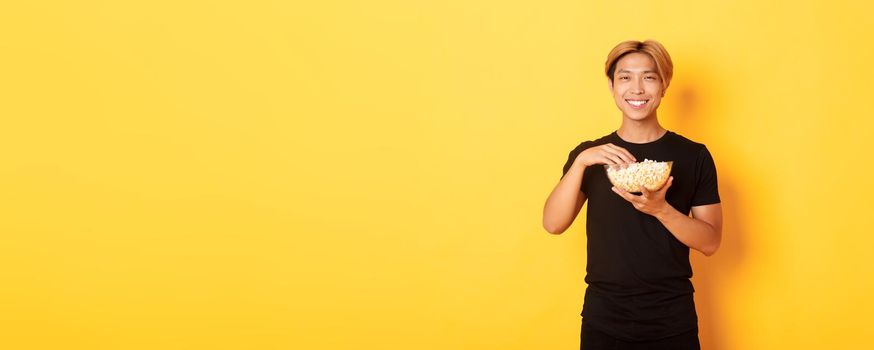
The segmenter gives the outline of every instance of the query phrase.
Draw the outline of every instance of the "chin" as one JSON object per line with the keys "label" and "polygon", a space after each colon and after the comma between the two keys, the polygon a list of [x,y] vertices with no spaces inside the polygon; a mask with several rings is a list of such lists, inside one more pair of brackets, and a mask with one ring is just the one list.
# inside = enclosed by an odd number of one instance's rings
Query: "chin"
{"label": "chin", "polygon": [[651,116],[649,115],[642,115],[635,113],[631,113],[633,114],[626,113],[627,118],[637,121],[642,121],[647,119]]}

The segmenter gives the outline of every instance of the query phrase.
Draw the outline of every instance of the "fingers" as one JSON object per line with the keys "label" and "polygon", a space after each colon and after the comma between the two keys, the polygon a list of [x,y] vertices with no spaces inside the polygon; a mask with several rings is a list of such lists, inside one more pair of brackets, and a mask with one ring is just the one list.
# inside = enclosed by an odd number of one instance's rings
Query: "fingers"
{"label": "fingers", "polygon": [[610,188],[617,194],[633,204],[638,204],[639,202],[639,197],[631,194],[628,192],[622,189],[615,187]]}
{"label": "fingers", "polygon": [[635,158],[626,150],[611,144],[605,144],[588,149],[578,156],[585,158],[584,164],[590,165],[594,164],[621,165],[635,162]]}
{"label": "fingers", "polygon": [[659,192],[666,191],[671,186],[673,179],[673,178],[671,175],[666,182],[659,191]]}
{"label": "fingers", "polygon": [[644,185],[639,185],[640,191],[644,197],[648,197],[651,195],[651,191],[647,189]]}
{"label": "fingers", "polygon": [[644,186],[640,186],[641,191],[644,197],[649,198],[655,194],[663,197],[668,188],[671,186],[673,178],[671,175],[662,186],[658,189],[653,191],[648,189]]}
{"label": "fingers", "polygon": [[615,186],[611,187],[614,192],[633,205],[633,207],[642,212],[652,215],[657,211],[661,202],[664,201],[664,197],[665,193],[672,183],[674,177],[670,176],[662,188],[657,191],[653,191],[649,190],[644,187],[641,187],[641,191],[642,195],[637,196]]}
{"label": "fingers", "polygon": [[612,148],[605,146],[603,150],[605,155],[608,155],[612,159],[616,160],[617,164],[625,164],[632,163],[631,159],[621,152]]}
{"label": "fingers", "polygon": [[623,148],[612,144],[613,143],[608,143],[604,145],[610,149],[627,163],[631,163],[636,162],[636,159],[630,152]]}
{"label": "fingers", "polygon": [[591,164],[601,163],[609,165],[626,166],[624,165],[636,162],[636,158],[624,148],[608,143],[591,149],[591,152],[596,152],[593,157],[599,160]]}
{"label": "fingers", "polygon": [[602,157],[603,157],[605,161],[603,162],[606,164],[615,165],[619,165],[625,163],[618,155],[605,150],[604,152],[603,150]]}

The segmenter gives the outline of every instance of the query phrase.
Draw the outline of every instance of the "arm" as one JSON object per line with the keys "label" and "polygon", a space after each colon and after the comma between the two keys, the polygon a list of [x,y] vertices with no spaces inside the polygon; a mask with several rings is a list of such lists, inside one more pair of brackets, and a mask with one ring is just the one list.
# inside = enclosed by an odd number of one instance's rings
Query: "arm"
{"label": "arm", "polygon": [[719,247],[721,242],[722,222],[722,209],[720,203],[692,207],[692,217],[684,215],[668,204],[663,210],[654,215],[676,238],[686,245],[701,252],[707,256],[713,255]]}
{"label": "arm", "polygon": [[699,251],[708,256],[713,255],[720,245],[722,226],[722,212],[720,203],[692,207],[692,217],[684,215],[666,202],[665,195],[674,178],[670,176],[667,182],[659,191],[649,191],[643,188],[641,195],[633,195],[621,189],[613,187],[614,192],[626,199],[638,210],[655,217],[679,240],[689,247]]}
{"label": "arm", "polygon": [[565,166],[566,171],[559,183],[553,190],[546,201],[543,212],[543,226],[550,234],[562,234],[574,221],[586,200],[586,196],[581,190],[583,182],[583,175],[587,167],[596,164],[611,164],[630,163],[636,161],[632,154],[623,148],[608,143],[603,145],[588,148],[578,153],[575,149],[569,155],[569,159]]}
{"label": "arm", "polygon": [[585,195],[581,190],[583,175],[586,167],[576,160],[572,166],[553,190],[546,201],[543,212],[543,226],[550,234],[561,234],[572,224],[582,207],[586,199]]}

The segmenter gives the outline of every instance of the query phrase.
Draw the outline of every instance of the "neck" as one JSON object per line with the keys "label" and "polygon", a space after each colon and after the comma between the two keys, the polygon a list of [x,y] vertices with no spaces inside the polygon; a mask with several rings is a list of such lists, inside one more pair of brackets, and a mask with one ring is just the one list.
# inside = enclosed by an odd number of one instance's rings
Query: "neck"
{"label": "neck", "polygon": [[628,118],[624,118],[621,126],[617,131],[617,133],[623,140],[634,143],[646,143],[654,141],[662,137],[667,130],[662,127],[658,122],[657,118],[653,115],[642,120],[635,120]]}

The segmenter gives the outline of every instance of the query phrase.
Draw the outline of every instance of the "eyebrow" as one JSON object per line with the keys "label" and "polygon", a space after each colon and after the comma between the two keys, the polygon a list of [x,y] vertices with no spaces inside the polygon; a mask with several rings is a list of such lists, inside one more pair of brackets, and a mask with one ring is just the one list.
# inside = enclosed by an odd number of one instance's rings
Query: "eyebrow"
{"label": "eyebrow", "polygon": [[[629,70],[623,69],[618,72],[619,73],[633,73]],[[647,71],[643,71],[642,73],[657,73],[657,71],[649,70],[645,70]]]}

